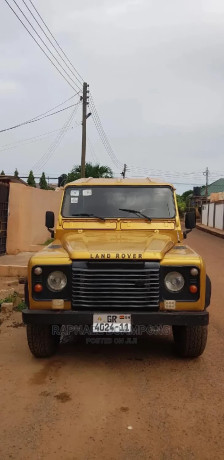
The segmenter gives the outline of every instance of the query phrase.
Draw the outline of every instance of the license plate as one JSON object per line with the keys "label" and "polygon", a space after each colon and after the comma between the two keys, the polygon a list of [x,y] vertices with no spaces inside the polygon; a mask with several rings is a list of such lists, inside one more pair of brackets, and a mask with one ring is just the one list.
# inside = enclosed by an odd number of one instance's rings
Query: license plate
{"label": "license plate", "polygon": [[111,313],[109,314],[105,314],[95,313],[93,316],[93,332],[96,333],[130,333],[131,331],[131,315],[123,314],[124,315]]}

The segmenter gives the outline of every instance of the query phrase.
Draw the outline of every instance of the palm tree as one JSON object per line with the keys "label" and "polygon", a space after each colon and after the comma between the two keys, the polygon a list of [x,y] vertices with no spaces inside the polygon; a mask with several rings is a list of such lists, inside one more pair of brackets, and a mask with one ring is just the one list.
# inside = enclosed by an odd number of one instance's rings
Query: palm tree
{"label": "palm tree", "polygon": [[[113,173],[110,167],[103,165],[98,164],[92,165],[92,163],[86,163],[85,168],[85,177],[102,178],[111,178],[113,177]],[[72,172],[68,173],[66,183],[71,182],[80,178],[81,176],[81,167],[80,165],[76,165],[71,171]]]}

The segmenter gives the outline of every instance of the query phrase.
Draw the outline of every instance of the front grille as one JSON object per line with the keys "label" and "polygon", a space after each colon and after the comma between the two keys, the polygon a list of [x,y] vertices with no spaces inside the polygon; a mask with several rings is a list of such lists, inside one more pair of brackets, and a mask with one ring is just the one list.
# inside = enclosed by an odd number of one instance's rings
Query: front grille
{"label": "front grille", "polygon": [[84,309],[97,310],[130,308],[143,308],[158,309],[159,305],[159,263],[155,262],[134,262],[130,263],[123,262],[117,263],[110,262],[73,262],[72,271],[72,308],[77,310]]}

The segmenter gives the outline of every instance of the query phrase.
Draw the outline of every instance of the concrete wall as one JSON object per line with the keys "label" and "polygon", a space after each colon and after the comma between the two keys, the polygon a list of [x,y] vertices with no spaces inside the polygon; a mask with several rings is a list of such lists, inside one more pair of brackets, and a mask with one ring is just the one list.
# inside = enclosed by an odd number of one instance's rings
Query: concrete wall
{"label": "concrete wall", "polygon": [[214,219],[215,209],[215,205],[214,203],[210,203],[209,206],[208,224],[208,226],[213,227],[214,225]]}
{"label": "concrete wall", "polygon": [[208,225],[208,206],[209,206],[208,204],[204,204],[202,207],[202,224],[204,225]]}
{"label": "concrete wall", "polygon": [[211,227],[216,228],[222,230],[224,230],[224,202],[214,202],[207,204],[203,205],[202,210],[202,224]]}
{"label": "concrete wall", "polygon": [[51,235],[45,227],[45,212],[49,210],[54,212],[57,220],[62,194],[62,190],[54,191],[37,189],[20,184],[10,183],[9,200],[9,210],[7,236],[7,247],[6,249],[8,254],[16,254],[22,251],[33,251],[37,250],[37,245],[44,243]]}
{"label": "concrete wall", "polygon": [[216,203],[215,223],[215,228],[217,228],[223,230],[224,216],[224,204],[222,203]]}

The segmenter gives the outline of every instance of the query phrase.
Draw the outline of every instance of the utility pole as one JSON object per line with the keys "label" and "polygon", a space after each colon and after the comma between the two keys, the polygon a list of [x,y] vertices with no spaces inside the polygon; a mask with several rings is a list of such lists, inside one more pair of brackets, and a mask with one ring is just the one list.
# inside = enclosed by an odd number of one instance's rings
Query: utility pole
{"label": "utility pole", "polygon": [[88,97],[89,99],[88,92],[89,94],[88,87],[89,86],[85,81],[83,84],[82,109],[83,107],[82,114],[82,142],[81,161],[81,177],[84,178],[85,176],[85,169],[86,151],[86,125],[87,115]]}
{"label": "utility pole", "polygon": [[205,174],[206,178],[206,182],[205,191],[206,202],[207,204],[208,196],[208,186],[209,170],[207,166],[206,169],[203,173],[204,176]]}
{"label": "utility pole", "polygon": [[127,168],[127,164],[124,164],[124,167],[122,173],[121,171],[121,175],[123,176],[124,179],[126,174]]}

